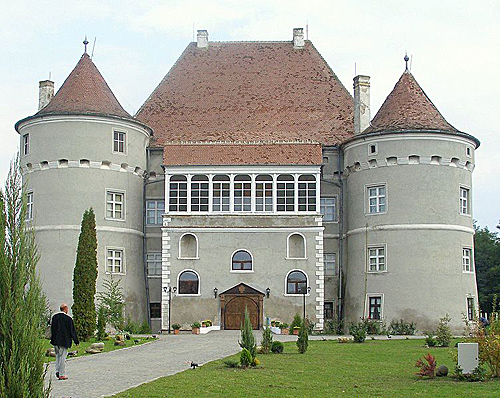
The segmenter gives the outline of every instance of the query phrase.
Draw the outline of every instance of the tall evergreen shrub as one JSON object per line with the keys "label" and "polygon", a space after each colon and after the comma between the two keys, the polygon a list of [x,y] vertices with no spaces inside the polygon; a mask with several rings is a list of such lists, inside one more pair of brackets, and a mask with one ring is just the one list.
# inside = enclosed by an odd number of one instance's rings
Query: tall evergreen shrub
{"label": "tall evergreen shrub", "polygon": [[245,309],[244,323],[241,329],[241,340],[239,343],[240,347],[249,351],[253,360],[256,356],[256,342],[255,337],[253,332],[253,328],[249,314],[247,306]]}
{"label": "tall evergreen shrub", "polygon": [[97,242],[95,216],[93,209],[91,208],[84,213],[81,225],[81,230],[78,243],[77,254],[73,277],[73,302],[72,309],[76,331],[79,339],[85,341],[94,335],[96,327],[96,310],[95,306],[96,282],[98,273],[97,264]]}
{"label": "tall evergreen shrub", "polygon": [[22,193],[21,178],[17,159],[11,165],[5,185],[5,192],[0,191],[0,397],[49,397],[50,387],[44,387],[44,378],[45,374],[42,339],[42,322],[45,306],[40,283],[35,270],[39,258],[33,232],[26,223],[27,202],[25,193]]}
{"label": "tall evergreen shrub", "polygon": [[306,352],[308,347],[308,330],[307,319],[304,318],[302,322],[301,328],[300,328],[297,342],[298,352],[302,354]]}
{"label": "tall evergreen shrub", "polygon": [[109,277],[103,281],[103,285],[104,291],[97,293],[99,304],[104,310],[106,322],[112,325],[117,330],[124,330],[124,312],[125,304],[124,297],[120,283],[120,279],[114,279],[111,274]]}

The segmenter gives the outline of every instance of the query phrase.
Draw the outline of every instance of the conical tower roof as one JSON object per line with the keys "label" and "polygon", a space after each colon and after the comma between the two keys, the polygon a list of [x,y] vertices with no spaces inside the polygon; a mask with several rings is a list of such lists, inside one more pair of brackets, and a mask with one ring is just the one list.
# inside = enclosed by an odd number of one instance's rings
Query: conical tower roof
{"label": "conical tower roof", "polygon": [[454,127],[448,123],[422,89],[413,76],[407,69],[405,71],[371,122],[371,126],[362,133],[367,133],[380,131],[431,130],[445,131],[455,133],[459,131]]}
{"label": "conical tower roof", "polygon": [[121,117],[133,119],[123,108],[118,101],[95,65],[92,61],[87,53],[84,53],[78,63],[55,95],[46,107],[42,108],[35,116],[39,115],[62,114],[94,114]]}

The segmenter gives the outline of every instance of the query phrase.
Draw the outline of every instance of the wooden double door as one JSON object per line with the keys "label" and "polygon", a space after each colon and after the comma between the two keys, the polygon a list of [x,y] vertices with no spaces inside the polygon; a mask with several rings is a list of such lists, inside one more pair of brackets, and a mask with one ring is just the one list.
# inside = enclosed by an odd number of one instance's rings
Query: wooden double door
{"label": "wooden double door", "polygon": [[260,329],[262,324],[263,304],[263,300],[264,294],[249,286],[244,284],[241,284],[220,294],[223,329],[228,330],[239,330],[244,322],[245,309],[248,310],[253,329]]}

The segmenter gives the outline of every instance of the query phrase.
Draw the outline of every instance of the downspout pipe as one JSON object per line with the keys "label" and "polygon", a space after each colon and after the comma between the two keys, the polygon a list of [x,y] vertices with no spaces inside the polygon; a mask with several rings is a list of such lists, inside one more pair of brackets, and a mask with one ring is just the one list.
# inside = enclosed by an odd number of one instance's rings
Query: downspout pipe
{"label": "downspout pipe", "polygon": [[340,190],[339,195],[339,238],[338,242],[339,246],[338,248],[339,256],[339,274],[338,297],[338,308],[337,312],[339,329],[343,328],[342,327],[343,317],[343,295],[344,283],[343,279],[344,247],[344,188],[342,166],[343,168],[343,150],[339,146],[338,165],[338,181]]}

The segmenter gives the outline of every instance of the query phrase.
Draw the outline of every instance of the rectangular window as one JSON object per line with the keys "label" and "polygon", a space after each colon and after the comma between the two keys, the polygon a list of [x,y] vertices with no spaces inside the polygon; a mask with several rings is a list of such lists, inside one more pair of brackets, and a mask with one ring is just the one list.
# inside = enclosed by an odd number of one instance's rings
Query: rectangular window
{"label": "rectangular window", "polygon": [[214,181],[213,184],[213,201],[212,205],[213,207],[213,211],[218,211],[225,212],[230,211],[230,182]]}
{"label": "rectangular window", "polygon": [[30,150],[29,133],[24,135],[23,136],[23,155],[28,155]]}
{"label": "rectangular window", "polygon": [[169,184],[169,211],[180,212],[187,212],[187,183],[184,176],[184,181],[171,181]]}
{"label": "rectangular window", "polygon": [[461,187],[460,190],[460,214],[466,215],[470,215],[469,198],[469,189],[467,188]]}
{"label": "rectangular window", "polygon": [[378,320],[380,320],[382,315],[381,316],[382,306],[382,297],[380,296],[370,296],[368,297],[369,303],[369,319]]}
{"label": "rectangular window", "polygon": [[106,191],[106,218],[110,219],[119,220],[124,220],[125,218],[124,208],[125,194],[120,192]]}
{"label": "rectangular window", "polygon": [[281,211],[292,212],[294,211],[295,199],[295,189],[294,184],[295,186],[294,180],[289,182],[277,182],[277,211]]}
{"label": "rectangular window", "polygon": [[107,273],[115,273],[124,274],[124,256],[123,249],[107,249],[107,267],[106,269]]}
{"label": "rectangular window", "polygon": [[161,318],[161,303],[150,303],[150,318],[153,319],[157,319]]}
{"label": "rectangular window", "polygon": [[336,255],[337,254],[334,253],[330,254],[324,254],[324,264],[325,276],[332,276],[336,275]]}
{"label": "rectangular window", "polygon": [[234,182],[234,211],[251,211],[251,182]]}
{"label": "rectangular window", "polygon": [[32,220],[33,218],[33,192],[28,192],[27,195],[27,203],[26,216],[26,220]]}
{"label": "rectangular window", "polygon": [[[316,211],[316,182],[314,176],[300,176],[298,184],[298,211]],[[305,182],[306,178],[311,180]]]}
{"label": "rectangular window", "polygon": [[372,247],[368,248],[368,254],[369,266],[368,268],[369,272],[381,272],[386,271],[385,246],[379,247]]}
{"label": "rectangular window", "polygon": [[462,251],[462,260],[463,272],[473,272],[472,258],[471,253],[471,249],[469,248],[463,248]]}
{"label": "rectangular window", "polygon": [[333,302],[324,302],[324,315],[325,319],[333,319],[334,312],[333,309]]}
{"label": "rectangular window", "polygon": [[191,184],[191,211],[196,212],[203,212],[208,211],[209,197],[209,185],[208,181],[192,181]]}
{"label": "rectangular window", "polygon": [[474,298],[469,297],[468,299],[467,297],[467,312],[468,320],[474,320],[475,316],[474,317],[475,313]]}
{"label": "rectangular window", "polygon": [[338,221],[337,216],[337,198],[335,197],[325,197],[320,199],[320,211],[323,216],[323,221],[330,221],[334,222]]}
{"label": "rectangular window", "polygon": [[264,211],[269,212],[273,210],[273,185],[272,181],[267,182],[263,182],[257,181],[256,184],[256,211],[260,211],[260,212]]}
{"label": "rectangular window", "polygon": [[113,144],[113,151],[116,152],[121,153],[125,153],[126,143],[126,133],[124,132],[114,131]]}
{"label": "rectangular window", "polygon": [[386,188],[384,184],[379,186],[372,186],[367,188],[368,204],[368,213],[371,214],[383,213],[386,212]]}
{"label": "rectangular window", "polygon": [[158,252],[154,253],[147,253],[147,270],[148,276],[160,276],[162,272],[162,256],[161,252]]}
{"label": "rectangular window", "polygon": [[146,200],[146,224],[151,225],[162,225],[162,215],[165,211],[165,200]]}

